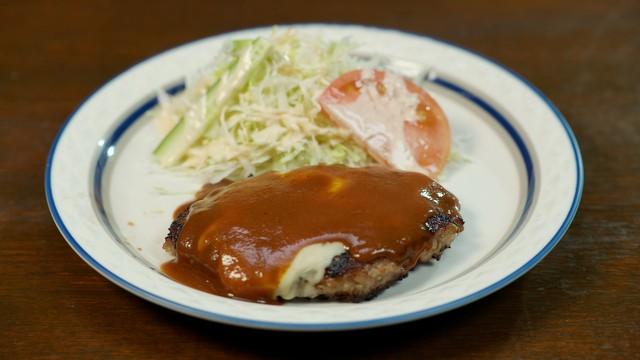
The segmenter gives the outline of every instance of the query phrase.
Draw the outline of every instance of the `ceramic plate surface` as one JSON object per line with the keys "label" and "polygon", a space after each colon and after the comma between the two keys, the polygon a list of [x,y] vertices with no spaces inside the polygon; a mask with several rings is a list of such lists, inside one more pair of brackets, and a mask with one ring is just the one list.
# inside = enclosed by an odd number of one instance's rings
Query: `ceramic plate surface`
{"label": "ceramic plate surface", "polygon": [[46,169],[46,195],[53,218],[71,247],[92,267],[117,285],[152,302],[183,313],[210,320],[249,327],[288,330],[331,330],[373,327],[403,322],[444,312],[486,296],[513,281],[537,264],[561,238],[575,214],[582,190],[583,174],[579,150],[571,130],[562,116],[546,97],[518,75],[486,58],[440,40],[391,30],[345,25],[293,25],[302,32],[317,33],[327,38],[351,37],[362,45],[360,51],[392,57],[391,66],[409,77],[416,68],[431,70],[422,84],[441,105],[449,118],[456,147],[469,161],[451,165],[440,180],[461,202],[466,228],[439,262],[419,267],[404,280],[371,301],[357,304],[324,302],[290,303],[282,306],[262,305],[215,296],[186,287],[167,278],[158,271],[159,266],[171,258],[161,248],[174,208],[189,199],[200,186],[203,179],[177,175],[159,168],[149,155],[160,138],[154,124],[143,114],[157,103],[157,88],[180,91],[185,77],[208,65],[226,40],[270,34],[271,28],[250,29],[202,39],[159,54],[136,65],[108,82],[87,99],[66,122],[52,145]]}

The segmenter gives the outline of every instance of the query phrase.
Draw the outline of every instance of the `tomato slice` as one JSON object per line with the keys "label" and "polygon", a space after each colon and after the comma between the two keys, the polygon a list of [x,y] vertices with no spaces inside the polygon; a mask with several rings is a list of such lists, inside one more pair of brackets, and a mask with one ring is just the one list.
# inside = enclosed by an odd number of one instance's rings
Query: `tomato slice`
{"label": "tomato slice", "polygon": [[443,111],[434,99],[421,88],[411,81],[388,71],[370,70],[354,70],[344,74],[331,83],[320,97],[319,102],[324,112],[338,125],[351,130],[355,140],[365,147],[371,156],[385,164],[402,170],[422,172],[430,176],[434,176],[441,172],[445,165],[450,151],[451,136],[448,121]]}

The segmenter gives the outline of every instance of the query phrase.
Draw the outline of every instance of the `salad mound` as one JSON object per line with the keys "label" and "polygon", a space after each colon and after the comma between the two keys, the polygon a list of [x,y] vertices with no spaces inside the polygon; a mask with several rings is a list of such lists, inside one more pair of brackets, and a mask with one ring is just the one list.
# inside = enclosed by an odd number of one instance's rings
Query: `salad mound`
{"label": "salad mound", "polygon": [[318,98],[332,81],[342,74],[356,68],[355,60],[348,54],[355,46],[347,40],[326,41],[318,37],[304,36],[292,31],[275,32],[268,38],[232,41],[223,50],[210,69],[201,74],[197,80],[188,84],[186,90],[173,98],[161,93],[159,109],[152,115],[166,134],[153,153],[163,167],[205,172],[212,182],[225,178],[236,179],[249,177],[270,171],[285,171],[304,166],[322,164],[344,164],[350,166],[365,166],[375,161],[353,140],[348,129],[337,127],[322,113]]}

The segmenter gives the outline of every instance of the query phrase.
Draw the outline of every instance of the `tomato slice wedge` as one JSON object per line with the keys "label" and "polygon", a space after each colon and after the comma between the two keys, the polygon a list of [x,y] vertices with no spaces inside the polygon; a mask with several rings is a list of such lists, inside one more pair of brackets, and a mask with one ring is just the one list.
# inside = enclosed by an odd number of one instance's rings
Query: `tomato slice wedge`
{"label": "tomato slice wedge", "polygon": [[337,124],[350,130],[357,141],[377,160],[389,166],[408,171],[418,171],[433,177],[441,172],[445,165],[450,152],[451,136],[448,120],[439,105],[428,93],[411,81],[391,72],[365,69],[347,72],[332,82],[319,98],[320,105],[329,118]]}

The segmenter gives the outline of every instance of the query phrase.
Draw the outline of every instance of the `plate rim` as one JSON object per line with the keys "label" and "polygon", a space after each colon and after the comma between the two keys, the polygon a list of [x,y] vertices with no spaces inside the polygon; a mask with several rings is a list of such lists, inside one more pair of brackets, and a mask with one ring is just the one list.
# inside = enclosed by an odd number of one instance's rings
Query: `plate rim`
{"label": "plate rim", "polygon": [[521,266],[503,278],[473,293],[439,305],[404,314],[380,318],[348,322],[312,323],[304,324],[245,319],[220,313],[200,310],[183,305],[138,287],[112,272],[97,261],[74,239],[59,214],[52,194],[51,175],[52,164],[59,141],[64,132],[79,110],[102,89],[126,73],[131,69],[165,53],[221,36],[246,31],[256,31],[274,28],[270,26],[247,28],[216,34],[184,43],[149,56],[127,68],[100,85],[84,98],[64,122],[56,134],[50,148],[45,166],[45,194],[48,207],[55,224],[69,245],[83,260],[104,277],[124,289],[155,304],[198,318],[228,324],[261,329],[307,331],[345,330],[376,327],[406,322],[423,318],[451,310],[473,302],[502,288],[519,278],[541,261],[555,246],[567,231],[578,210],[584,186],[584,171],[580,149],[576,138],[566,119],[546,95],[520,74],[491,58],[450,41],[427,35],[391,28],[345,23],[291,23],[279,25],[285,27],[321,26],[326,27],[356,27],[367,30],[394,32],[400,35],[422,38],[461,50],[484,60],[505,71],[534,92],[552,112],[568,137],[576,167],[576,184],[570,208],[559,228],[542,249]]}

